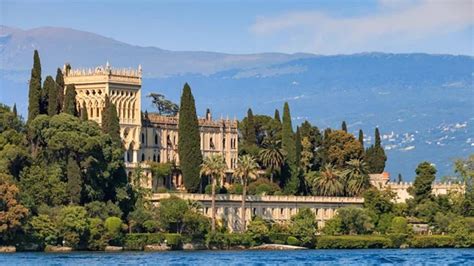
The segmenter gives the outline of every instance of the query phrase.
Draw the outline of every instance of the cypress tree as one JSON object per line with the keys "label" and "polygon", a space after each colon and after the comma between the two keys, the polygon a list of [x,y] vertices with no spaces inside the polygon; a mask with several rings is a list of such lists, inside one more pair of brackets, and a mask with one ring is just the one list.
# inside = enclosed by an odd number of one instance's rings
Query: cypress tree
{"label": "cypress tree", "polygon": [[58,87],[54,80],[51,76],[47,76],[44,82],[43,86],[43,90],[48,91],[48,98],[47,103],[48,101],[48,107],[47,112],[49,116],[52,116],[58,114],[59,110],[58,95]]}
{"label": "cypress tree", "polygon": [[33,67],[31,72],[31,76],[29,84],[29,94],[28,117],[28,121],[32,121],[36,116],[40,114],[41,94],[41,65],[39,55],[37,50],[35,50],[33,60]]}
{"label": "cypress tree", "polygon": [[12,111],[15,117],[18,117],[17,109],[16,104],[16,102],[13,107]]}
{"label": "cypress tree", "polygon": [[363,149],[364,147],[364,137],[362,129],[359,129],[358,139],[362,146]]}
{"label": "cypress tree", "polygon": [[296,131],[295,138],[295,143],[296,161],[297,165],[300,165],[301,154],[302,148],[300,132],[300,130],[298,126]]}
{"label": "cypress tree", "polygon": [[63,105],[64,107],[64,90],[65,86],[63,74],[60,68],[57,69],[56,80],[55,78],[56,83],[58,86],[58,99],[59,105],[61,109],[60,110],[61,112]]}
{"label": "cypress tree", "polygon": [[287,163],[291,166],[295,166],[296,164],[296,151],[294,135],[293,131],[289,106],[287,102],[285,102],[284,107],[283,117],[282,124],[282,149],[286,152],[287,158]]}
{"label": "cypress tree", "polygon": [[82,121],[86,121],[88,120],[88,116],[87,109],[85,105],[86,105],[85,102],[84,102],[81,108],[80,115],[80,117]]}
{"label": "cypress tree", "polygon": [[178,153],[180,161],[180,166],[183,177],[185,187],[190,192],[198,192],[200,185],[200,166],[202,162],[202,154],[200,148],[200,139],[199,128],[195,105],[195,101],[190,87],[187,83],[184,86],[180,101],[178,132],[178,147],[179,145]]}
{"label": "cypress tree", "polygon": [[372,173],[381,173],[384,171],[385,165],[387,158],[384,150],[381,143],[381,139],[380,135],[379,130],[377,127],[375,130],[375,143],[369,147],[366,151],[365,156],[365,160],[368,166],[369,171]]}
{"label": "cypress tree", "polygon": [[423,162],[418,165],[416,172],[417,175],[414,182],[412,187],[410,187],[408,191],[413,197],[416,204],[420,203],[424,200],[432,198],[432,184],[435,180],[436,168],[428,162]]}
{"label": "cypress tree", "polygon": [[71,204],[78,204],[80,203],[82,187],[82,180],[80,168],[78,164],[75,159],[71,156],[70,155],[67,164],[67,191],[69,195]]}
{"label": "cypress tree", "polygon": [[66,113],[76,116],[77,116],[76,99],[76,92],[74,84],[69,84],[68,86],[67,84],[66,92],[64,100],[63,112]]}
{"label": "cypress tree", "polygon": [[399,184],[402,183],[403,179],[402,181],[402,176],[400,172],[398,175],[397,183],[398,181]]}
{"label": "cypress tree", "polygon": [[279,111],[278,109],[275,109],[274,118],[275,121],[281,124],[281,120],[280,116]]}
{"label": "cypress tree", "polygon": [[348,131],[347,130],[347,126],[345,121],[343,121],[341,127],[341,129],[347,133]]}
{"label": "cypress tree", "polygon": [[[121,147],[122,145],[120,134],[120,122],[117,113],[116,106],[112,103],[110,101],[107,95],[105,98],[105,105],[102,117],[102,131],[105,133],[109,134],[112,139],[112,140],[117,146]],[[69,90],[69,85],[68,88]]]}
{"label": "cypress tree", "polygon": [[251,109],[249,107],[247,114],[247,124],[246,126],[244,140],[246,145],[255,145],[257,141],[256,136],[256,131],[253,113]]}

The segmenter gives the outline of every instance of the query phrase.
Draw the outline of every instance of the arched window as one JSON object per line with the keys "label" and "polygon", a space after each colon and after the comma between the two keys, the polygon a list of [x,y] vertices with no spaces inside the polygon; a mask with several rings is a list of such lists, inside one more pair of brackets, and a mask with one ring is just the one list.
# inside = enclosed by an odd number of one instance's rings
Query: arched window
{"label": "arched window", "polygon": [[153,157],[153,161],[156,162],[156,155],[154,153]]}
{"label": "arched window", "polygon": [[145,144],[146,144],[145,139],[145,135],[143,132],[141,136],[142,136],[142,143]]}
{"label": "arched window", "polygon": [[158,134],[155,133],[155,145],[158,145]]}
{"label": "arched window", "polygon": [[145,160],[145,155],[146,154],[142,153],[141,160],[143,163]]}

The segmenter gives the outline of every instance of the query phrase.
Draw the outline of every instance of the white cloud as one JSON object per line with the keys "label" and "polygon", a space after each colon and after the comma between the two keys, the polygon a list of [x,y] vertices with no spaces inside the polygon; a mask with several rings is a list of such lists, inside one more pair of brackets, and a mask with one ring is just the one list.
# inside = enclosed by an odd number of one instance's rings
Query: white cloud
{"label": "white cloud", "polygon": [[396,42],[411,42],[422,39],[463,30],[474,25],[473,0],[440,0],[400,1],[380,0],[376,12],[356,17],[337,17],[318,11],[303,11],[291,12],[275,17],[257,17],[256,21],[249,30],[258,38],[265,38],[271,36],[280,36],[280,48],[290,51],[325,52],[337,52],[348,47],[365,47],[389,40]]}

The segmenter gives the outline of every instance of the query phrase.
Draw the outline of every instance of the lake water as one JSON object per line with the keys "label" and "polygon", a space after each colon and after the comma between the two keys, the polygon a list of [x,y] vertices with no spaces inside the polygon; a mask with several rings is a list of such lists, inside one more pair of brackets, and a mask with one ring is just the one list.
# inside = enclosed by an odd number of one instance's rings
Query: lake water
{"label": "lake water", "polygon": [[101,252],[78,252],[58,254],[44,253],[26,253],[0,254],[0,265],[81,265],[85,266],[96,265],[224,265],[312,265],[412,265],[474,265],[474,249],[372,249],[368,250],[314,250],[292,251],[195,251],[191,252],[179,251],[154,253],[138,252],[105,253]]}

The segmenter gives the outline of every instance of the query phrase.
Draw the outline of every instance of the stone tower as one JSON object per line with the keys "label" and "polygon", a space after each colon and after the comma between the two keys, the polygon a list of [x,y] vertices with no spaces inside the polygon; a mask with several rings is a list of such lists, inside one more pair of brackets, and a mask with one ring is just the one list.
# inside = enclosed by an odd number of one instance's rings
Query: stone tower
{"label": "stone tower", "polygon": [[125,147],[127,151],[132,151],[131,154],[126,153],[127,161],[134,162],[138,162],[138,151],[140,147],[141,113],[141,95],[142,73],[141,66],[136,69],[116,69],[111,67],[108,62],[105,67],[101,66],[91,69],[73,69],[65,65],[63,69],[64,80],[66,85],[70,84],[74,84],[76,88],[76,99],[78,111],[85,106],[89,119],[95,121],[100,125],[102,122],[102,115],[105,104],[105,99],[107,95],[111,102],[115,104],[120,122],[120,134]]}

